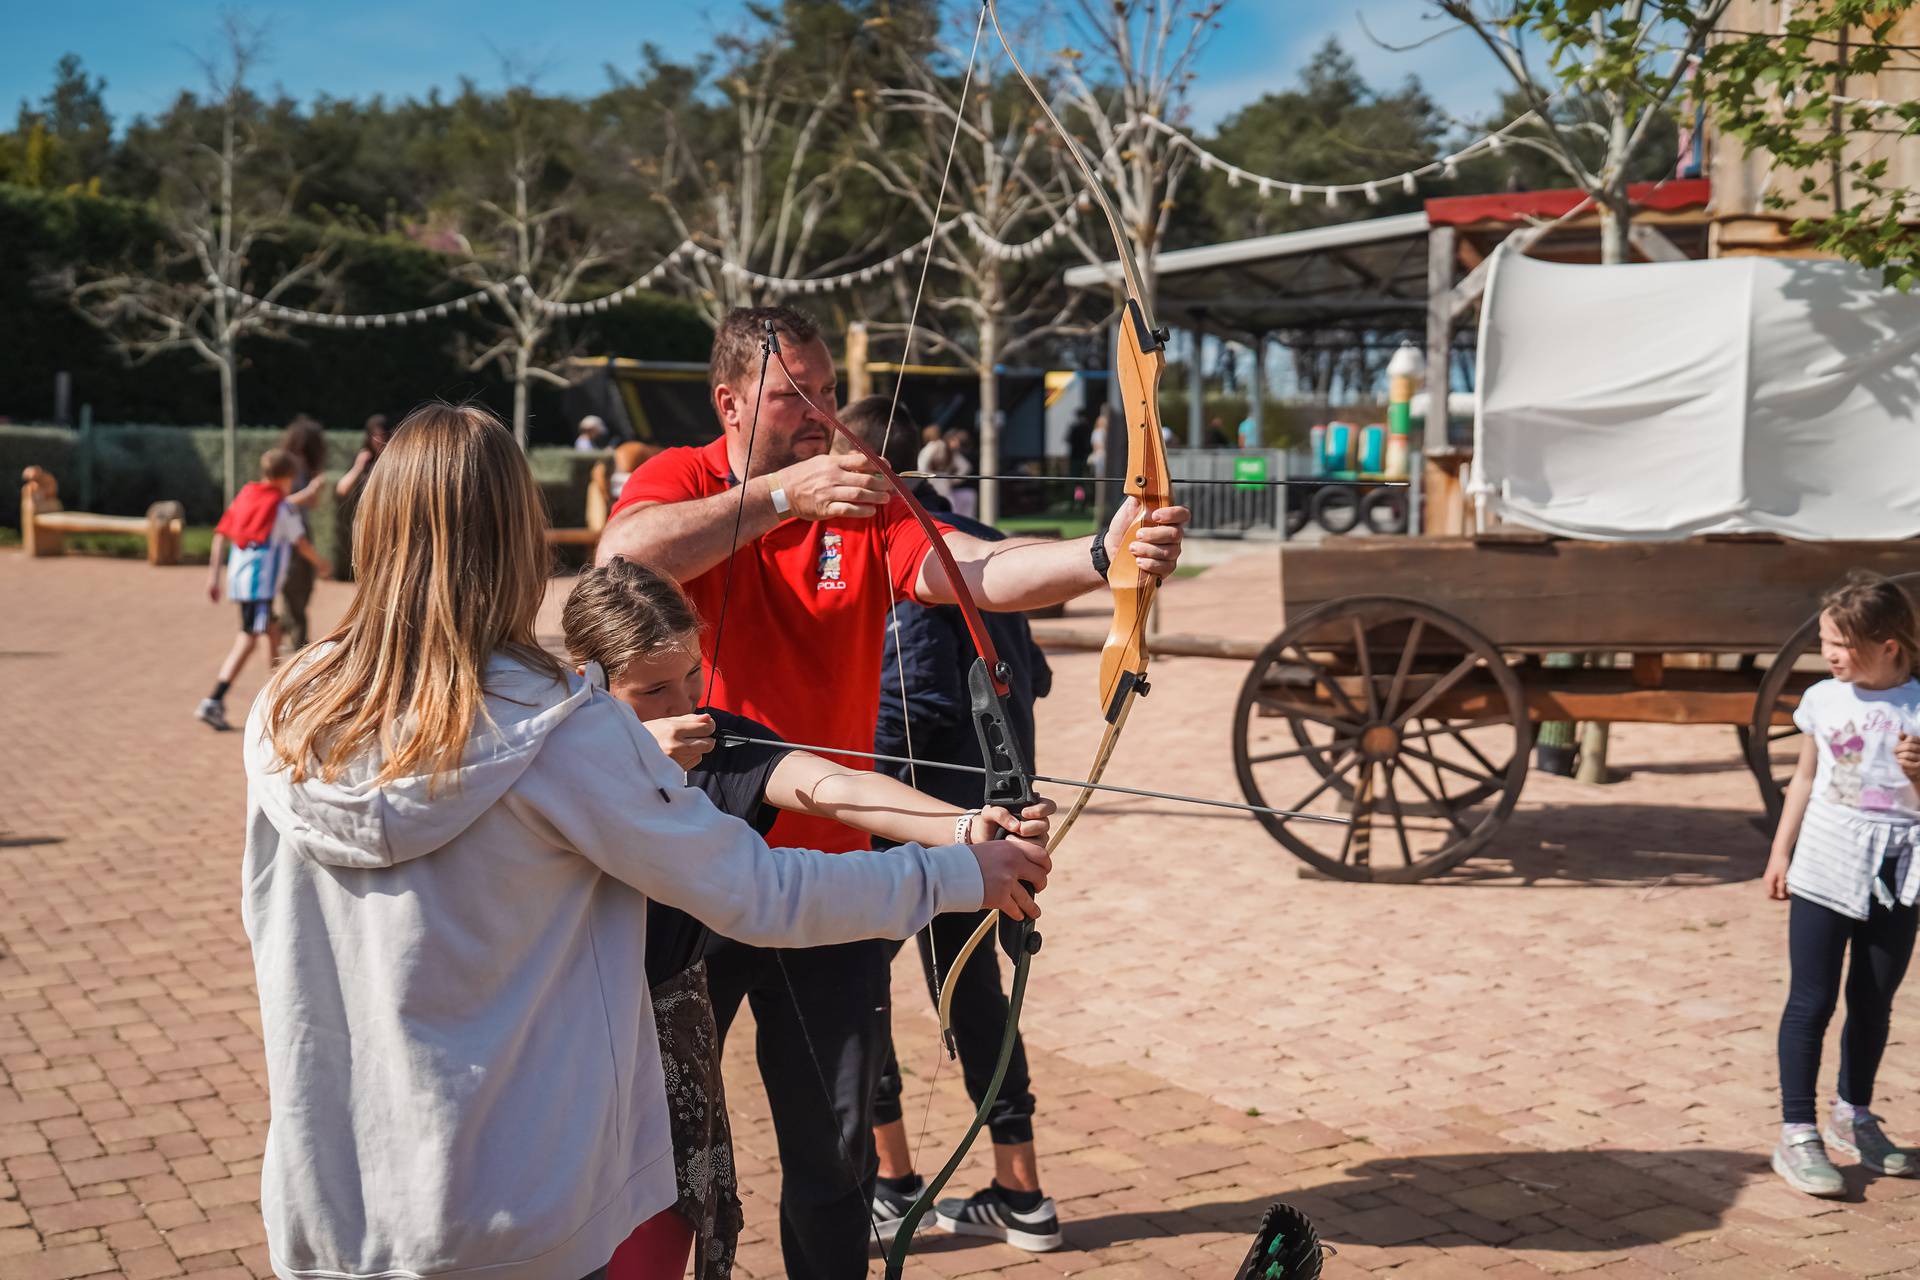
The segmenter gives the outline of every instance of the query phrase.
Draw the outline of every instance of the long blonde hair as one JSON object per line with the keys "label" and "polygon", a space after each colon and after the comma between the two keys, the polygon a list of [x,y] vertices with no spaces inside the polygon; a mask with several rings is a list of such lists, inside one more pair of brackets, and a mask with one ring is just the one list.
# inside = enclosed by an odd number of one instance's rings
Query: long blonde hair
{"label": "long blonde hair", "polygon": [[481,407],[431,403],[415,410],[399,425],[366,483],[355,519],[353,553],[359,587],[343,618],[312,659],[294,663],[270,687],[265,724],[275,752],[297,781],[313,775],[332,782],[351,761],[376,745],[382,758],[375,784],[427,772],[437,777],[458,767],[477,718],[486,718],[483,684],[488,662],[497,651],[561,678],[562,666],[536,644],[535,621],[549,574],[545,509],[524,456],[498,419]]}

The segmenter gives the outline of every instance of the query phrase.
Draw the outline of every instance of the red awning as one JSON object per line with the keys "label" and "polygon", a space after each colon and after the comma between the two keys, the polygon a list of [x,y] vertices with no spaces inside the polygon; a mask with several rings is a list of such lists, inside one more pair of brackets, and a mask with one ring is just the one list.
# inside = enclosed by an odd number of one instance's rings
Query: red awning
{"label": "red awning", "polygon": [[[1574,189],[1550,190],[1436,198],[1424,202],[1430,225],[1462,225],[1489,221],[1519,222],[1534,218],[1554,218],[1566,214],[1585,198],[1584,193]],[[1699,178],[1630,185],[1628,196],[1638,208],[1667,211],[1704,207],[1711,197],[1711,180]]]}

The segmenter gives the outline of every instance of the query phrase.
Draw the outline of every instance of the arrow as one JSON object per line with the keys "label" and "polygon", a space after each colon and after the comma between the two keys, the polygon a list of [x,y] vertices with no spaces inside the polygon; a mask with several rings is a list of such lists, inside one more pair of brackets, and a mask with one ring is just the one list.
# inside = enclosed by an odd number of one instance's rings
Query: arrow
{"label": "arrow", "polygon": [[[1122,484],[1122,476],[1096,477],[1089,476],[959,473],[935,473],[915,470],[896,472],[899,478],[907,480],[946,480],[955,481],[982,480],[1101,484]],[[1334,478],[1292,478],[1267,480],[1207,479],[1171,477],[1169,483],[1177,485],[1213,485],[1243,487],[1272,487],[1294,485],[1314,485],[1364,483],[1376,488],[1398,489],[1411,487],[1411,481],[1342,480]]]}
{"label": "arrow", "polygon": [[[1255,805],[1103,783],[1093,783],[1035,773],[1028,776],[1034,781],[1258,814],[1265,814],[1333,825],[1352,825],[1351,818],[1291,811]],[[981,767],[800,743],[724,733],[717,738],[724,745],[763,745],[808,751],[818,754],[848,756],[881,762],[940,769],[979,775],[987,772]]]}

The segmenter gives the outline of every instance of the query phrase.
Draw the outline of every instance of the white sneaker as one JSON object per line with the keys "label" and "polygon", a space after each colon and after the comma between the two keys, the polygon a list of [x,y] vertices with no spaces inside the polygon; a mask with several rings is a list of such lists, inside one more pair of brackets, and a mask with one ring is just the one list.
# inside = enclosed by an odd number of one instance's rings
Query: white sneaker
{"label": "white sneaker", "polygon": [[992,1184],[966,1199],[948,1199],[937,1202],[935,1213],[938,1225],[949,1233],[991,1237],[1003,1240],[1017,1248],[1033,1252],[1044,1252],[1060,1248],[1065,1241],[1059,1227],[1055,1202],[1044,1196],[1038,1205],[1027,1211],[1016,1210],[1004,1200],[1000,1188]]}
{"label": "white sneaker", "polygon": [[223,704],[218,700],[208,697],[201,700],[196,711],[196,718],[219,731],[228,731],[232,728],[226,718]]}

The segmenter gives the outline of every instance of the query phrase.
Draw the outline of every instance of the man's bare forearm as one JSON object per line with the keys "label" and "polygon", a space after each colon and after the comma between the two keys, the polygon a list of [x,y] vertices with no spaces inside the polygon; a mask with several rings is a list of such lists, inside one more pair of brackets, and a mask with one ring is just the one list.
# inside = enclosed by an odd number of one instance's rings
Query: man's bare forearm
{"label": "man's bare forearm", "polygon": [[596,561],[603,564],[616,556],[641,564],[684,583],[723,563],[736,545],[747,545],[779,524],[784,517],[774,510],[765,477],[749,479],[744,504],[737,488],[702,498],[669,503],[649,503],[628,508],[611,518],[599,540]]}
{"label": "man's bare forearm", "polygon": [[[957,534],[947,538],[965,583],[979,607],[992,611],[1024,611],[1060,603],[1107,585],[1092,567],[1090,537],[1067,540],[1022,539],[988,542]],[[930,555],[924,560],[916,594],[924,603],[949,604],[957,600],[937,557]]]}

